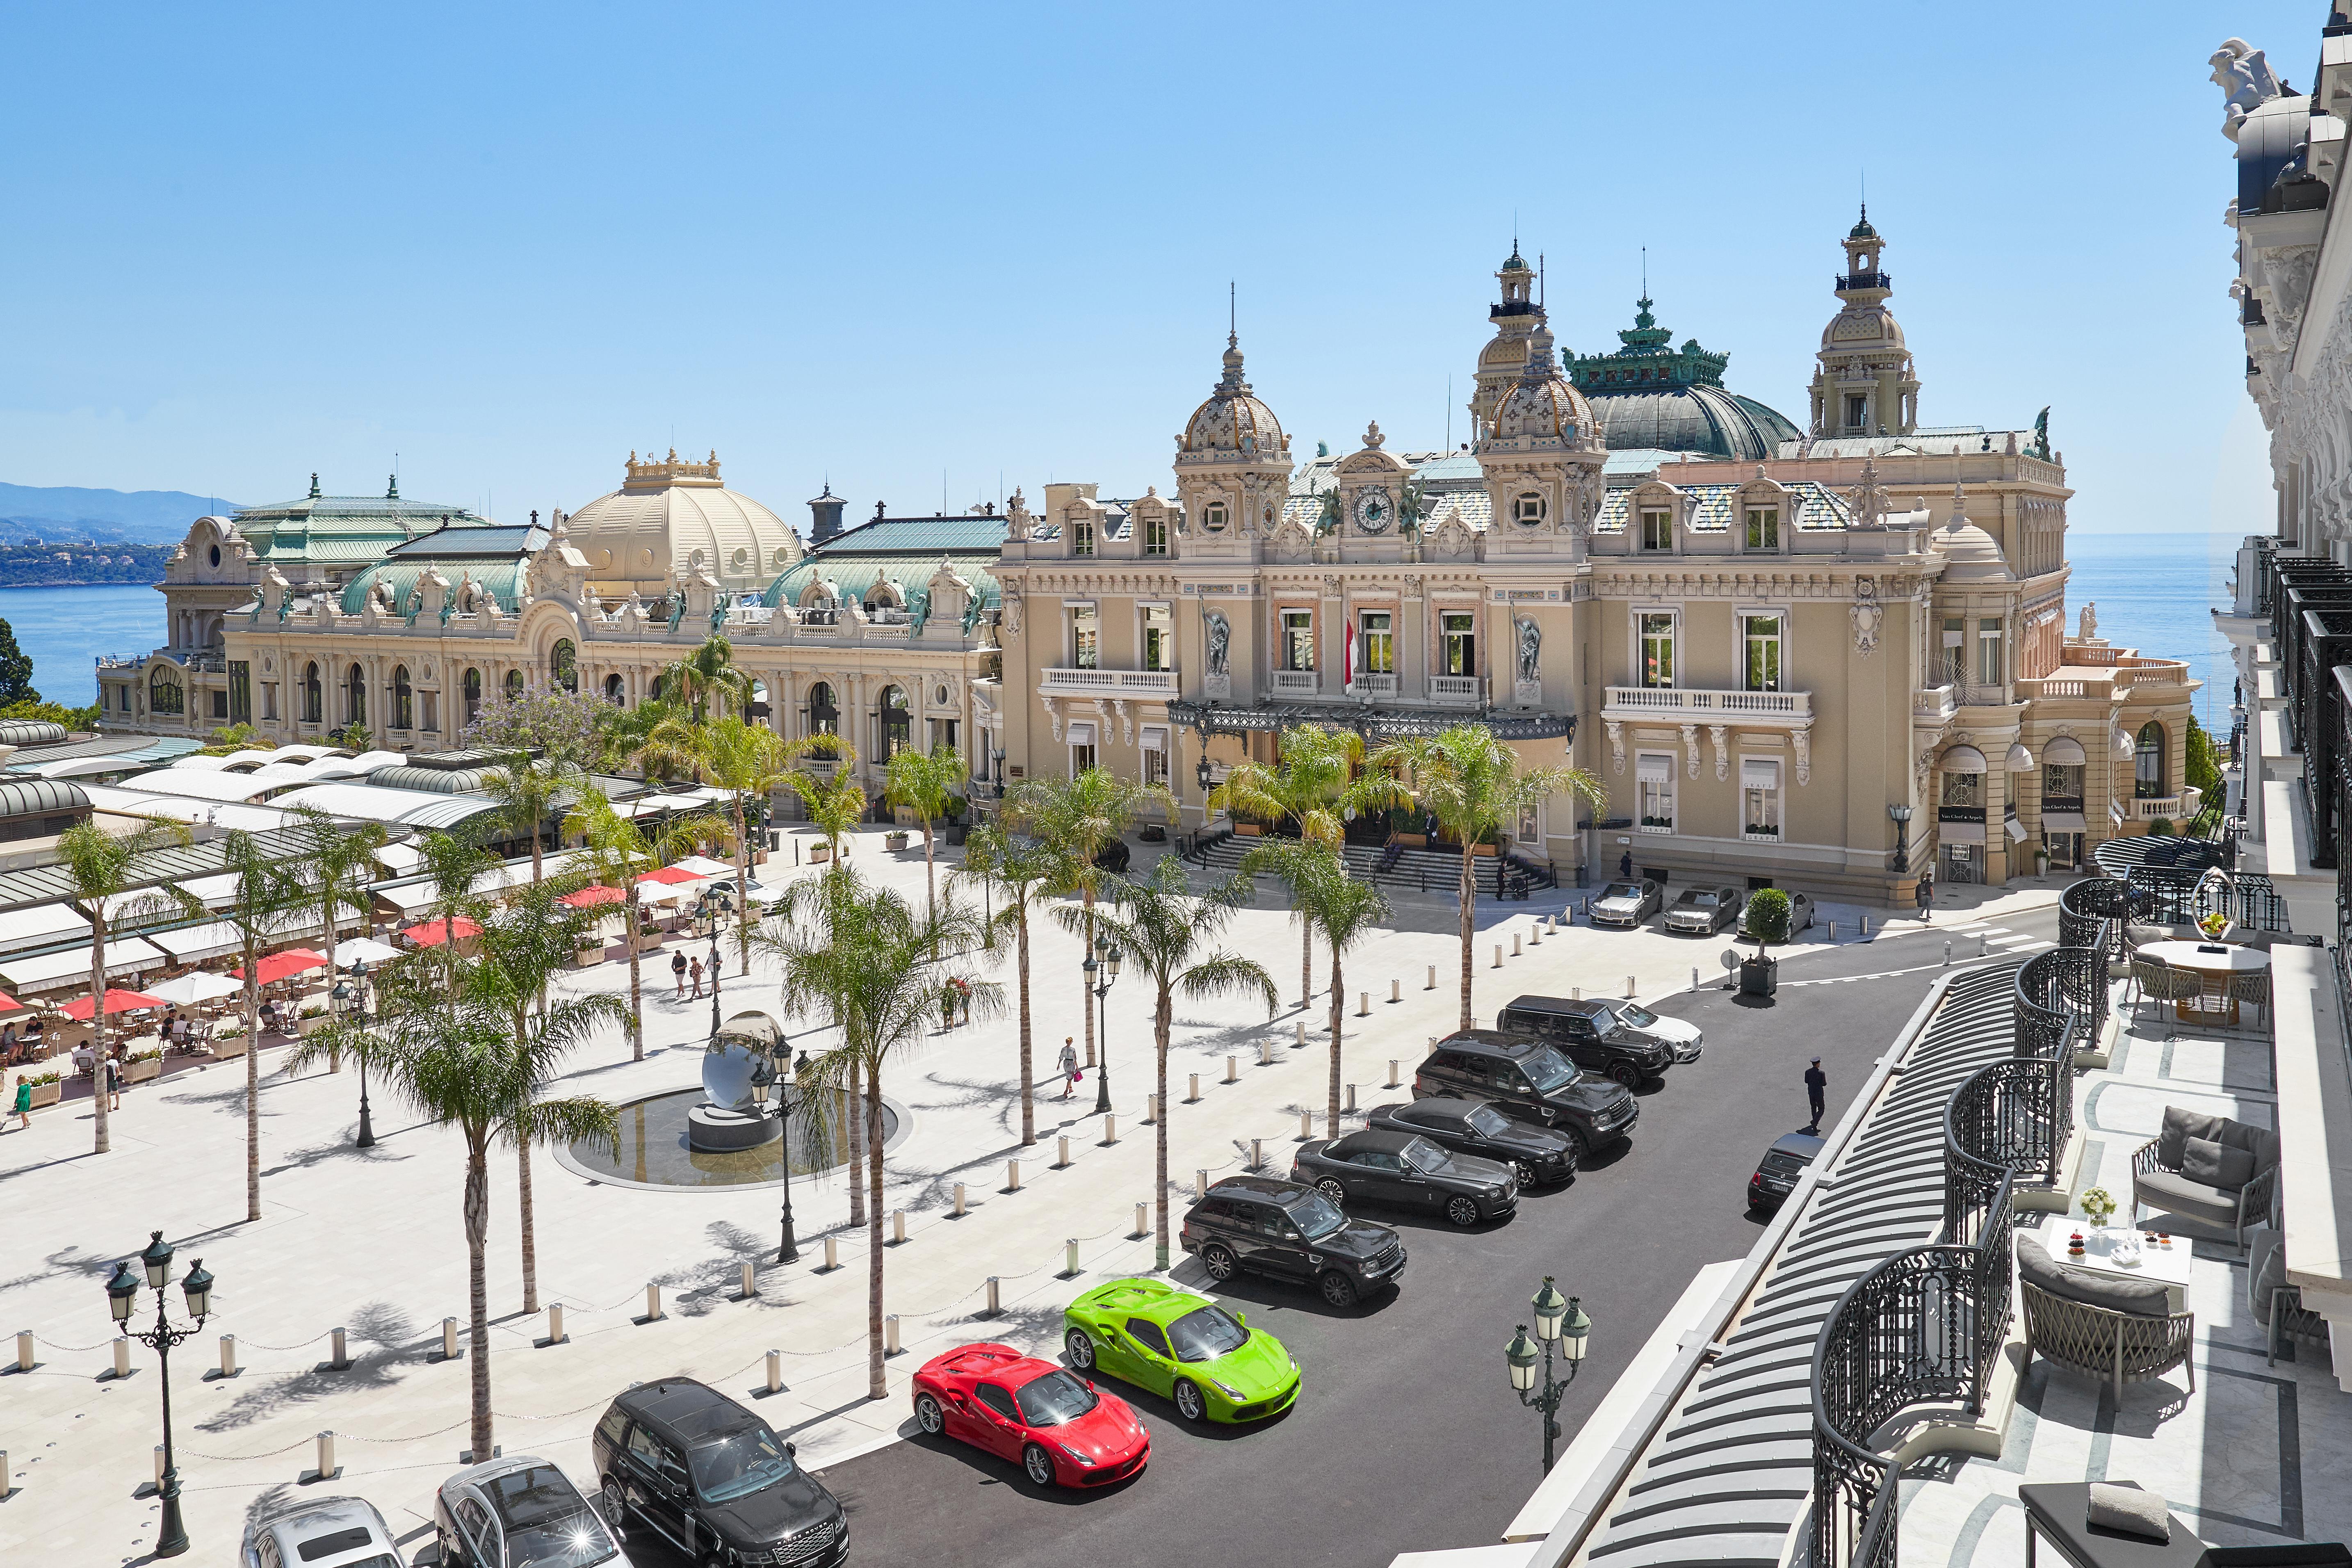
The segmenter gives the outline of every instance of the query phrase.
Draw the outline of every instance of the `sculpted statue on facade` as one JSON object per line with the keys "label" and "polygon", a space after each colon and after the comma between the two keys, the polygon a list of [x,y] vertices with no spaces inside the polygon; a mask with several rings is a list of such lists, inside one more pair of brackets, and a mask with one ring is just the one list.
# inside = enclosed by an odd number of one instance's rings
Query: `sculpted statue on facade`
{"label": "sculpted statue on facade", "polygon": [[2079,618],[2079,640],[2087,643],[2095,638],[2097,623],[2095,601],[2088,601],[2082,606]]}
{"label": "sculpted statue on facade", "polygon": [[1228,674],[1227,658],[1231,632],[1227,618],[1221,612],[1212,612],[1207,618],[1207,643],[1208,674],[1221,679]]}
{"label": "sculpted statue on facade", "polygon": [[1852,607],[1855,648],[1858,655],[1867,657],[1876,647],[1884,619],[1884,610],[1878,600],[1875,582],[1868,577],[1858,577],[1854,583],[1854,602]]}
{"label": "sculpted statue on facade", "polygon": [[1521,617],[1516,622],[1517,642],[1517,679],[1519,683],[1531,685],[1539,681],[1539,655],[1541,641],[1540,628],[1532,618]]}
{"label": "sculpted statue on facade", "polygon": [[2232,37],[2224,41],[2210,58],[2210,79],[2226,94],[2221,133],[2234,142],[2238,139],[2242,120],[2255,109],[2287,90],[2269,66],[2264,52],[2252,48],[2243,40]]}

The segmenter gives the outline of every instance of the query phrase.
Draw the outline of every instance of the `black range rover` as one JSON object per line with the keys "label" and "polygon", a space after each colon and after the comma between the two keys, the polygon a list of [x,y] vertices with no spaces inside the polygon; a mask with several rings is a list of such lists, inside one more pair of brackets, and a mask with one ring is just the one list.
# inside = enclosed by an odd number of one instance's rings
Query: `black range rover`
{"label": "black range rover", "polygon": [[1630,1089],[1582,1072],[1551,1045],[1526,1036],[1475,1029],[1457,1032],[1440,1041],[1415,1070],[1414,1091],[1416,1098],[1444,1097],[1486,1100],[1509,1115],[1545,1126],[1556,1126],[1578,1141],[1580,1162],[1593,1151],[1627,1139],[1639,1115],[1639,1106]]}
{"label": "black range rover", "polygon": [[1597,1001],[1531,995],[1520,995],[1502,1009],[1496,1025],[1499,1032],[1531,1036],[1552,1045],[1580,1068],[1606,1076],[1632,1089],[1646,1079],[1662,1078],[1676,1058],[1672,1046],[1663,1038],[1625,1026],[1608,1006]]}
{"label": "black range rover", "polygon": [[1400,1279],[1407,1260],[1402,1239],[1389,1227],[1350,1218],[1315,1187],[1268,1177],[1235,1176],[1218,1182],[1184,1216],[1179,1238],[1184,1250],[1199,1255],[1211,1276],[1223,1282],[1242,1268],[1313,1284],[1326,1301],[1336,1307],[1351,1306],[1363,1295]]}
{"label": "black range rover", "polygon": [[779,1439],[760,1417],[702,1383],[677,1377],[636,1386],[617,1396],[593,1431],[593,1453],[600,1485],[600,1508],[608,1528],[628,1549],[646,1535],[664,1537],[694,1563],[782,1563],[791,1568],[831,1568],[847,1557],[847,1530],[842,1508],[830,1492],[794,1462],[794,1447]]}

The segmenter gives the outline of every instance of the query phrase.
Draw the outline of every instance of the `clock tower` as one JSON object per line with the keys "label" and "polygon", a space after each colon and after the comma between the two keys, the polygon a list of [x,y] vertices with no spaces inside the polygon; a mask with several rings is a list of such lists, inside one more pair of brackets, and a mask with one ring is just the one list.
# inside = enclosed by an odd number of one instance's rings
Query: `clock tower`
{"label": "clock tower", "polygon": [[1518,376],[1496,400],[1475,450],[1491,500],[1492,518],[1486,536],[1488,560],[1531,556],[1581,557],[1586,531],[1599,502],[1606,447],[1591,407],[1554,363],[1552,336],[1539,317],[1528,336],[1528,351]]}
{"label": "clock tower", "polygon": [[1544,311],[1534,292],[1538,275],[1521,258],[1515,240],[1513,251],[1496,275],[1501,289],[1502,300],[1489,308],[1496,333],[1479,354],[1474,393],[1469,406],[1474,441],[1486,437],[1497,403],[1517,380],[1526,364],[1531,334],[1545,322]]}

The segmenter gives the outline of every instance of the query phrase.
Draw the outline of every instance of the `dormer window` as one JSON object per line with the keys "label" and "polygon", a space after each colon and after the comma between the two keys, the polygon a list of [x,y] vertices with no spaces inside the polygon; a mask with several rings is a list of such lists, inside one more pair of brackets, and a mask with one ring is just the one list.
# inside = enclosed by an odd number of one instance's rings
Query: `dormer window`
{"label": "dormer window", "polygon": [[1642,549],[1646,552],[1670,552],[1674,547],[1674,534],[1671,510],[1643,510],[1641,514]]}
{"label": "dormer window", "polygon": [[1228,509],[1223,501],[1210,501],[1203,507],[1202,522],[1204,531],[1211,533],[1222,533],[1228,526]]}
{"label": "dormer window", "polygon": [[1095,552],[1095,528],[1091,519],[1081,517],[1073,520],[1071,525],[1071,553],[1075,556],[1092,556]]}
{"label": "dormer window", "polygon": [[1780,547],[1779,533],[1779,510],[1777,507],[1748,508],[1746,512],[1746,547],[1751,551],[1778,551]]}
{"label": "dormer window", "polygon": [[1540,525],[1544,519],[1546,510],[1544,498],[1540,493],[1529,491],[1519,494],[1515,500],[1515,518],[1522,527],[1533,527]]}
{"label": "dormer window", "polygon": [[1164,557],[1169,554],[1169,528],[1168,518],[1164,512],[1156,512],[1147,516],[1144,521],[1144,553],[1148,556]]}

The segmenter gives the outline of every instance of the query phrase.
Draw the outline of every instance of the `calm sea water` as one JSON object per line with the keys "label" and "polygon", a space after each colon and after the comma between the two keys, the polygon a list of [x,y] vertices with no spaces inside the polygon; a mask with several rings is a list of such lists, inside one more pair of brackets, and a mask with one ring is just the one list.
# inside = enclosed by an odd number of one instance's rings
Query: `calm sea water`
{"label": "calm sea water", "polygon": [[19,647],[34,660],[34,683],[45,698],[71,706],[85,706],[96,702],[95,658],[101,654],[144,654],[164,641],[165,616],[163,596],[152,586],[116,584],[67,587],[0,587],[0,618],[11,626]]}
{"label": "calm sea water", "polygon": [[[2105,535],[2074,533],[2068,542],[2074,570],[2068,595],[2068,631],[2074,631],[2082,604],[2096,601],[2099,631],[2116,645],[2136,647],[2147,656],[2187,658],[2206,685],[2197,697],[2200,721],[2226,733],[2231,676],[2226,643],[2213,628],[2209,609],[2220,602],[2232,565],[2238,536],[2190,534]],[[102,653],[143,653],[163,641],[164,618],[162,596],[149,586],[104,585],[85,587],[0,589],[0,616],[12,626],[19,646],[35,659],[35,683],[46,696],[72,706],[95,701],[94,658]]]}

